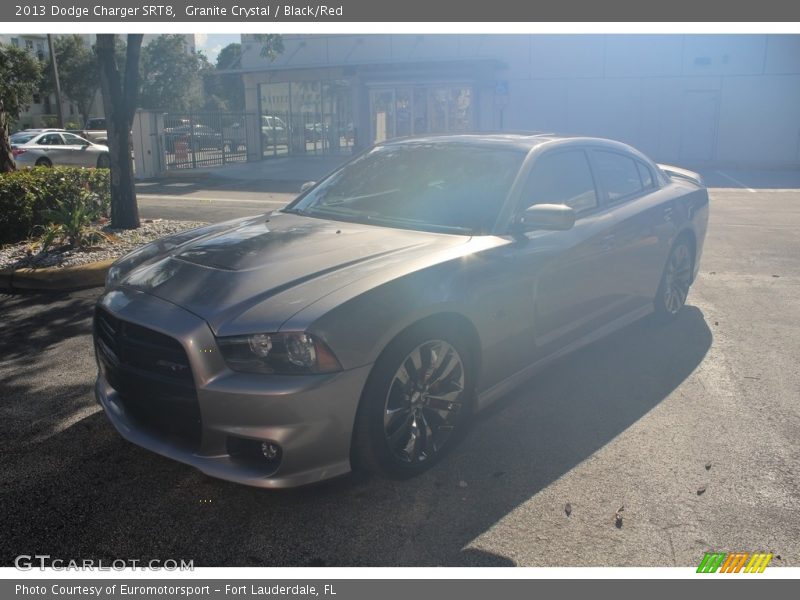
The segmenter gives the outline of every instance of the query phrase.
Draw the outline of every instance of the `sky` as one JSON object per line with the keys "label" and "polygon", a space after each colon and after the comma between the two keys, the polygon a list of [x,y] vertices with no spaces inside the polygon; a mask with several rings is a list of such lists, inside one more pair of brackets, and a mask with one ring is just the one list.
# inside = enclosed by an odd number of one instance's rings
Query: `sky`
{"label": "sky", "polygon": [[215,64],[217,56],[222,49],[230,43],[240,43],[240,34],[215,34],[195,33],[195,41],[196,49],[203,52],[211,64]]}

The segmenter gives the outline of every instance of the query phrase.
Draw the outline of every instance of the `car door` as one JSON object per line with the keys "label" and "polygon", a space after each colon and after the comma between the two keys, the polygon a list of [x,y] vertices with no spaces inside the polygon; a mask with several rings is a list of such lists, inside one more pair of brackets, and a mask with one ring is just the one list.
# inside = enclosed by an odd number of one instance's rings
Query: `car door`
{"label": "car door", "polygon": [[609,293],[617,299],[611,318],[620,317],[627,313],[651,306],[657,289],[668,250],[669,241],[674,236],[675,226],[667,192],[660,189],[655,171],[647,162],[623,150],[599,148],[592,148],[588,153],[601,190],[601,200],[609,214],[611,251],[609,258],[613,268],[609,284]]}
{"label": "car door", "polygon": [[609,224],[586,149],[572,146],[567,149],[551,151],[537,158],[530,171],[520,197],[519,211],[538,203],[565,204],[576,210],[576,223],[572,229],[565,231],[533,231],[525,234],[526,239],[517,245],[516,257],[522,276],[530,279],[532,287],[532,303],[530,307],[531,328],[537,357],[548,355],[560,348],[583,337],[606,322],[616,300],[609,292],[608,280],[613,270],[609,262],[611,250]]}
{"label": "car door", "polygon": [[60,133],[56,132],[42,134],[37,143],[42,151],[43,156],[47,158],[55,166],[67,164],[65,154],[65,147],[63,139]]}

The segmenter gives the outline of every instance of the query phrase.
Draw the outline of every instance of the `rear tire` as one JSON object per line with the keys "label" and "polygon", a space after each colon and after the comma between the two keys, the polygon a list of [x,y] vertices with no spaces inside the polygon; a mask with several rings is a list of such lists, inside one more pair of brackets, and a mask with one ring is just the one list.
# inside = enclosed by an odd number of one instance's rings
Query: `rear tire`
{"label": "rear tire", "polygon": [[35,163],[35,166],[42,167],[48,167],[48,168],[53,166],[51,161],[47,158],[42,157],[42,158],[37,159]]}
{"label": "rear tire", "polygon": [[365,386],[355,423],[351,461],[355,470],[376,472],[390,477],[405,478],[419,474],[431,467],[453,446],[465,427],[471,413],[474,385],[471,353],[467,339],[456,327],[445,323],[426,323],[411,328],[398,336],[387,348],[375,364]]}
{"label": "rear tire", "polygon": [[109,155],[105,154],[101,154],[97,160],[97,168],[110,168],[110,159]]}
{"label": "rear tire", "polygon": [[656,319],[660,322],[665,323],[675,319],[684,306],[691,286],[694,263],[694,250],[688,238],[683,235],[675,241],[668,257],[654,302]]}

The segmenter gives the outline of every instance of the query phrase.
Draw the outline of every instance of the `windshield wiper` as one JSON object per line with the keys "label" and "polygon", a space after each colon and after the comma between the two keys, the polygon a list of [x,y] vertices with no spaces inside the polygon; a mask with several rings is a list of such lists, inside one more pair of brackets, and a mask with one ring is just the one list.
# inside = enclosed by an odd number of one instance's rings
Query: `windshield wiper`
{"label": "windshield wiper", "polygon": [[474,230],[470,228],[466,227],[445,225],[427,222],[413,219],[398,217],[376,217],[368,215],[366,218],[370,221],[381,221],[386,224],[394,223],[417,226],[419,228],[425,230],[432,230],[446,232],[452,232],[470,235],[474,234]]}
{"label": "windshield wiper", "polygon": [[306,216],[309,216],[309,212],[305,210],[296,208],[284,208],[280,210],[282,212],[290,214],[294,214]]}

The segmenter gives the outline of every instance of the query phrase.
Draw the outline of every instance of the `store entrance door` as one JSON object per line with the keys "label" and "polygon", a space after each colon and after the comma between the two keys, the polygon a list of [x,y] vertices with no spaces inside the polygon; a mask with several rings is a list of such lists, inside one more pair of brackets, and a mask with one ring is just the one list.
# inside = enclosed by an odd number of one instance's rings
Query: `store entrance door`
{"label": "store entrance door", "polygon": [[372,142],[378,143],[392,138],[433,133],[465,132],[473,129],[473,94],[471,86],[457,85],[411,85],[407,86],[380,86],[370,90],[370,105]]}

